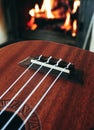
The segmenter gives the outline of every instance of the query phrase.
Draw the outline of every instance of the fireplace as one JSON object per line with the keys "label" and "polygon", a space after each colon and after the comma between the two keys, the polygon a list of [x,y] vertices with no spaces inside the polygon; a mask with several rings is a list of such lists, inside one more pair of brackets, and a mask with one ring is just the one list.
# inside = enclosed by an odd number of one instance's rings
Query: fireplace
{"label": "fireplace", "polygon": [[90,0],[21,0],[19,3],[19,0],[2,0],[3,9],[4,11],[6,24],[8,37],[9,41],[14,40],[19,40],[38,39],[54,41],[62,43],[64,43],[80,47],[82,47],[88,27],[94,8],[93,10],[94,1]]}
{"label": "fireplace", "polygon": [[67,0],[60,0],[58,1],[54,0],[44,0],[40,7],[38,3],[35,3],[35,6],[31,9],[30,9],[28,14],[30,15],[30,19],[27,23],[27,25],[28,29],[33,30],[41,29],[46,30],[52,30],[63,33],[66,32],[64,33],[70,32],[70,34],[72,37],[76,37],[77,33],[78,23],[78,11],[80,4],[80,0],[75,0],[70,2]]}

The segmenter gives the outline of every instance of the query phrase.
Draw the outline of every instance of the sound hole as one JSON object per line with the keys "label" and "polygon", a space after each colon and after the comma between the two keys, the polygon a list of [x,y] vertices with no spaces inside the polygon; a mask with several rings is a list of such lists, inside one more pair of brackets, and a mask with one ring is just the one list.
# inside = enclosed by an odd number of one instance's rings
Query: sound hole
{"label": "sound hole", "polygon": [[[23,122],[21,118],[17,115],[15,117],[7,127],[6,130],[17,130]],[[10,119],[13,114],[13,112],[8,112],[7,111],[3,112],[3,113],[0,117],[0,129],[4,126],[6,122]],[[25,130],[25,126],[24,126],[22,130]]]}
{"label": "sound hole", "polygon": [[94,130],[94,127],[93,127],[91,128],[90,129],[90,130]]}

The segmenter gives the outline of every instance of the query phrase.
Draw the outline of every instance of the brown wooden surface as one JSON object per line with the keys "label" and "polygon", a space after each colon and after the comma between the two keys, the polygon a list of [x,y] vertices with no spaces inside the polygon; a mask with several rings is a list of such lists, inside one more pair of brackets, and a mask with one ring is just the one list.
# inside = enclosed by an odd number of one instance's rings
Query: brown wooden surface
{"label": "brown wooden surface", "polygon": [[[43,101],[36,111],[36,113],[41,123],[41,129],[44,130],[89,130],[94,127],[94,53],[69,46],[68,46],[61,44],[45,41],[23,41],[8,46],[1,49],[0,50],[0,96],[15,80],[15,79],[26,69],[18,65],[19,62],[29,56],[34,56],[42,54],[43,55],[48,56],[52,56],[56,58],[61,58],[66,61],[74,63],[76,68],[78,68],[84,71],[84,85],[82,85],[68,81],[63,79],[59,79],[52,89]],[[55,78],[49,75],[38,90],[27,103],[26,105],[30,107],[31,108],[33,108],[36,103],[40,98],[41,96],[49,86],[54,79]],[[1,101],[0,105],[0,109],[2,109],[2,100],[10,100],[13,96],[34,72],[33,70],[29,70],[11,90],[5,95]],[[43,76],[44,76],[44,74],[38,73],[36,77],[30,82],[24,90],[16,99],[17,101],[22,102],[32,90]],[[27,125],[27,129],[29,130],[30,128],[28,122]],[[24,120],[24,116],[19,113],[19,114]],[[6,110],[11,110],[12,112],[12,109],[8,109]]]}

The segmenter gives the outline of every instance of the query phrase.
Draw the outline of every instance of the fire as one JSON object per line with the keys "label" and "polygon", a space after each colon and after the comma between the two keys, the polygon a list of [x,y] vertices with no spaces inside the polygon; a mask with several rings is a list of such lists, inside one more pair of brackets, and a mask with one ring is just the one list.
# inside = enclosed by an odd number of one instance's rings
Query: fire
{"label": "fire", "polygon": [[73,8],[72,12],[73,14],[76,13],[77,10],[80,5],[80,0],[74,0]]}
{"label": "fire", "polygon": [[35,10],[33,9],[29,11],[29,16],[30,14],[33,18],[35,15]]}
{"label": "fire", "polygon": [[27,25],[31,30],[35,30],[37,28],[37,24],[35,24],[35,18],[33,16],[27,24]]}
{"label": "fire", "polygon": [[38,4],[35,4],[35,12],[38,13],[39,12],[39,8]]}
{"label": "fire", "polygon": [[35,24],[35,18],[48,18],[49,20],[49,18],[53,19],[54,17],[54,16],[51,11],[53,2],[55,0],[44,0],[43,4],[41,8],[42,9],[39,9],[39,5],[37,4],[35,4],[35,7],[29,11],[29,14],[31,17],[30,21],[27,23],[27,25],[31,30],[35,30],[37,28],[37,24]]}
{"label": "fire", "polygon": [[[27,24],[27,26],[32,30],[33,30],[37,29],[38,25],[35,22],[37,18],[48,19],[61,19],[63,20],[62,23],[64,24],[58,24],[59,28],[66,31],[72,31],[72,36],[75,37],[77,33],[77,20],[72,20],[71,14],[72,15],[74,15],[77,11],[80,5],[80,0],[74,0],[73,5],[73,9],[71,9],[71,7],[69,5],[69,1],[67,0],[63,1],[63,0],[60,2],[64,3],[62,4],[63,6],[61,7],[60,3],[59,6],[61,8],[58,8],[58,4],[57,4],[59,1],[59,0],[58,1],[58,2],[54,0],[44,0],[42,5],[40,9],[39,6],[36,2],[34,9],[33,7],[29,12],[29,14],[31,17],[30,21]],[[66,7],[63,7],[65,3],[65,5],[66,5],[68,9],[66,11]],[[65,18],[65,22],[63,22],[64,21]]]}
{"label": "fire", "polygon": [[66,14],[66,19],[64,25],[61,26],[61,29],[63,29],[67,31],[69,31],[71,28],[70,17],[70,13],[68,11]]}
{"label": "fire", "polygon": [[42,5],[41,9],[39,9],[39,5],[37,4],[35,4],[35,7],[29,11],[29,13],[31,16],[35,16],[36,18],[41,17],[46,18],[50,19],[49,18],[53,19],[54,17],[54,16],[51,10],[52,9],[53,1],[54,0],[44,0],[43,4]]}
{"label": "fire", "polygon": [[51,11],[52,7],[53,0],[44,0],[41,10],[42,12],[46,12],[47,18],[54,18],[54,16]]}
{"label": "fire", "polygon": [[77,32],[77,20],[75,20],[74,19],[73,24],[72,36],[75,37]]}

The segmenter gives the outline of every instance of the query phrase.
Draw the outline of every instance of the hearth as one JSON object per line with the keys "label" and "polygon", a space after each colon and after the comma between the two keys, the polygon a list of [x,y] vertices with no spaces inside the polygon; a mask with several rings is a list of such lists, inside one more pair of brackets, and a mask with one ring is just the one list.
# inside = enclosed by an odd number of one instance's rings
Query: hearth
{"label": "hearth", "polygon": [[38,39],[54,41],[58,42],[63,43],[69,44],[75,46],[82,47],[83,42],[86,34],[89,23],[94,9],[93,10],[94,1],[90,0],[33,0],[20,0],[22,1],[16,0],[2,0],[2,3],[5,16],[5,19],[7,27],[7,32],[9,41],[12,40],[17,40]]}

